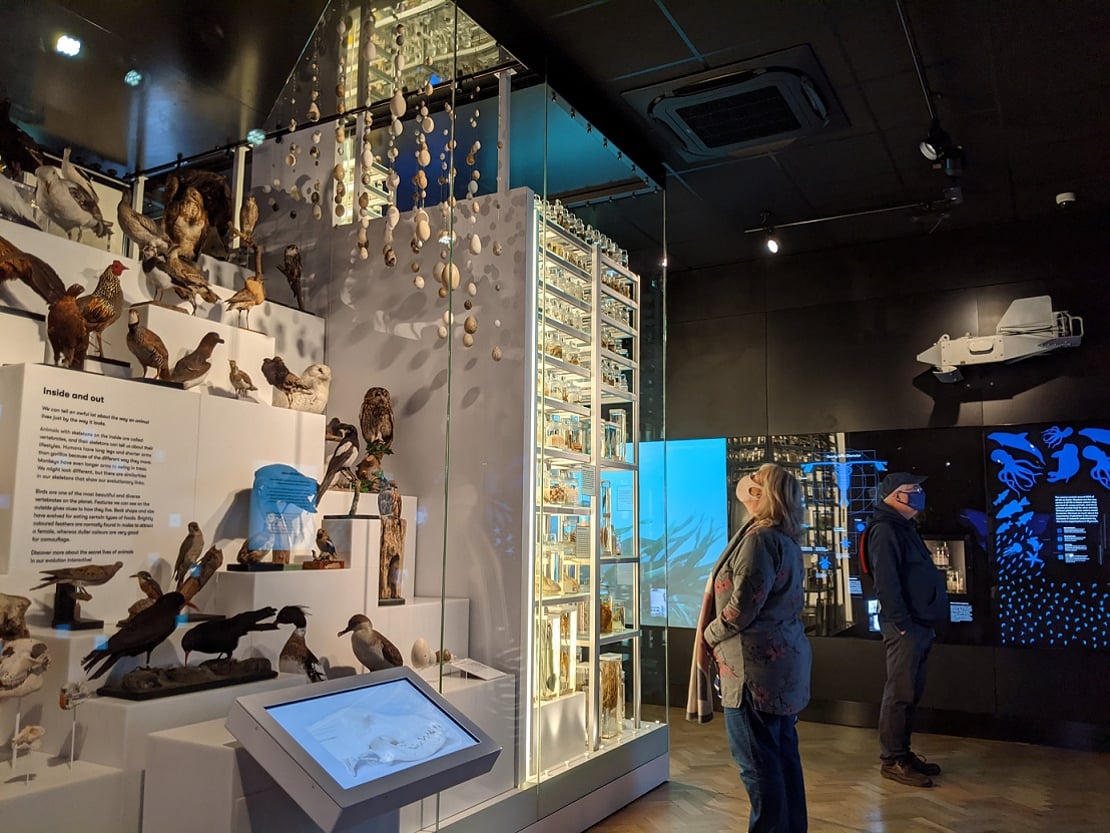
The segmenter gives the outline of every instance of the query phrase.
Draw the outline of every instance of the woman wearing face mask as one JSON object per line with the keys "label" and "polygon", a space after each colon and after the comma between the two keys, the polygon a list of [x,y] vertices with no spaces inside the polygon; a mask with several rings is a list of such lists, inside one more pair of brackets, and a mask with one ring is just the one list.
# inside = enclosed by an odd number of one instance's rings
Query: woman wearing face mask
{"label": "woman wearing face mask", "polygon": [[[748,511],[749,519],[728,544],[710,576],[696,639],[695,666],[710,668],[709,655],[715,660],[728,742],[750,800],[749,833],[804,833],[807,829],[805,790],[795,726],[798,714],[809,700],[811,652],[802,621],[804,563],[798,542],[802,533],[802,493],[796,478],[778,465],[766,464],[740,480],[735,494]],[[687,719],[710,720],[713,704],[700,673],[693,673]]]}

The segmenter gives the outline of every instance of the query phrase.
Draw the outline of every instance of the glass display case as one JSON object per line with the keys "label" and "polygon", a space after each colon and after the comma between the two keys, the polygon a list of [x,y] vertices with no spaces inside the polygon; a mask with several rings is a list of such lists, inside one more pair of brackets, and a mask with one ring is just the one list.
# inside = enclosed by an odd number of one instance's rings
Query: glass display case
{"label": "glass display case", "polygon": [[[639,278],[627,268],[627,255],[615,243],[555,203],[550,205],[537,198],[535,212],[537,273],[535,323],[537,406],[535,589],[532,649],[537,657],[533,685],[537,743],[528,745],[533,752],[527,774],[537,778],[628,735],[640,724],[638,480],[638,426]],[[561,723],[560,740],[544,742],[553,721]],[[566,725],[582,728],[582,736],[568,746]]]}

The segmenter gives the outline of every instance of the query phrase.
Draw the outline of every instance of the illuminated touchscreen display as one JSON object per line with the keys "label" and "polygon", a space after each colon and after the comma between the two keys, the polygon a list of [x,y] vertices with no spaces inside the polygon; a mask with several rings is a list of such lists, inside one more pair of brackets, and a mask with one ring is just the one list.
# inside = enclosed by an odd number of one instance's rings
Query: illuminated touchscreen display
{"label": "illuminated touchscreen display", "polygon": [[344,789],[349,789],[478,744],[479,742],[407,680],[398,680],[268,707],[265,711]]}

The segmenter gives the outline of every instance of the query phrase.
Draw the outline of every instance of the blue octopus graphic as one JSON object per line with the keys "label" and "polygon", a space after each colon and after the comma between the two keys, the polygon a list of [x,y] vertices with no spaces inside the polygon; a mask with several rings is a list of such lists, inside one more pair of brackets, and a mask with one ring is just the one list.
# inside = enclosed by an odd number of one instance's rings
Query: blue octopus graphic
{"label": "blue octopus graphic", "polygon": [[1083,457],[1093,462],[1090,473],[1091,477],[1101,484],[1104,488],[1110,488],[1110,457],[1101,449],[1096,446],[1091,445],[1084,448],[1082,453]]}
{"label": "blue octopus graphic", "polygon": [[1074,433],[1071,427],[1060,428],[1057,426],[1052,426],[1042,432],[1042,440],[1049,448],[1054,449]]}
{"label": "blue octopus graphic", "polygon": [[1017,459],[1001,448],[991,452],[991,461],[1000,464],[1002,468],[998,475],[999,481],[1012,490],[1020,492],[1028,491],[1036,484],[1039,473],[1043,470],[1040,466],[1030,461]]}

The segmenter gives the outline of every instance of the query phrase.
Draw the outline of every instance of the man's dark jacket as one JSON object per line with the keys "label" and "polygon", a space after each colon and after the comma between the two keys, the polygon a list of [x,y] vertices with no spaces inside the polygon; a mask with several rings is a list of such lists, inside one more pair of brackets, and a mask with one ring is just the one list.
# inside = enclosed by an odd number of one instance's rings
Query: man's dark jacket
{"label": "man's dark jacket", "polygon": [[866,551],[880,605],[880,620],[892,623],[901,631],[908,631],[912,622],[928,628],[948,619],[948,601],[945,575],[934,564],[929,549],[918,533],[915,524],[884,503],[878,503],[866,535]]}

